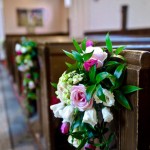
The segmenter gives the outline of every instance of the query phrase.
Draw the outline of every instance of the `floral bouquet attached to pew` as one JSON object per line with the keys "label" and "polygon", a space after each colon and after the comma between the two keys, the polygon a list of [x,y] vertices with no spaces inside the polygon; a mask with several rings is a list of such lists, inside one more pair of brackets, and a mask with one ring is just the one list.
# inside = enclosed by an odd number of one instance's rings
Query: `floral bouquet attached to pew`
{"label": "floral bouquet attached to pew", "polygon": [[80,45],[79,45],[75,39],[72,40],[76,50],[73,50],[70,52],[64,50],[64,53],[76,62],[72,64],[65,62],[68,68],[62,75],[59,79],[58,84],[51,83],[53,86],[57,88],[56,94],[58,99],[60,99],[60,103],[50,106],[53,111],[55,117],[63,119],[61,129],[62,134],[68,134],[68,142],[70,143],[79,150],[83,148],[83,146],[85,150],[95,150],[97,146],[102,150],[110,149],[109,148],[115,134],[113,133],[109,134],[109,136],[105,136],[109,129],[107,125],[113,120],[112,110],[122,106],[130,110],[131,108],[130,104],[126,98],[126,94],[139,90],[140,88],[130,85],[123,85],[124,78],[126,71],[126,67],[127,65],[124,57],[120,54],[125,47],[122,46],[114,50],[112,48],[112,43],[110,38],[108,33],[106,36],[106,48],[94,47],[94,43],[92,41],[84,39]]}
{"label": "floral bouquet attached to pew", "polygon": [[24,92],[26,95],[26,101],[25,101],[27,109],[28,109],[30,113],[34,113],[35,112],[34,108],[35,109],[32,105],[37,98],[36,95],[36,90],[38,83],[39,74],[38,73],[38,67],[37,50],[37,44],[35,42],[25,39],[23,39],[21,44],[16,44],[15,51],[16,49],[16,61],[18,68],[19,71],[23,73],[23,82]]}

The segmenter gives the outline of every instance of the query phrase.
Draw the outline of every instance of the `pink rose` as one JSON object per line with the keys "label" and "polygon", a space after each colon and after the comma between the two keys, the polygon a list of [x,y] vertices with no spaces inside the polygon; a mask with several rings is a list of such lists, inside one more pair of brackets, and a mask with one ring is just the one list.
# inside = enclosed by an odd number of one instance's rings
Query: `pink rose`
{"label": "pink rose", "polygon": [[93,99],[92,99],[88,102],[87,103],[86,96],[86,89],[84,85],[80,84],[77,86],[73,86],[71,90],[71,98],[73,106],[77,107],[80,111],[84,111],[88,109],[91,109],[93,105]]}
{"label": "pink rose", "polygon": [[103,66],[103,63],[104,61],[107,57],[107,53],[106,52],[102,52],[104,51],[99,47],[93,47],[89,46],[91,47],[87,47],[85,52],[88,53],[92,53],[90,52],[94,51],[92,57],[88,60],[93,59],[94,59],[98,61],[97,69],[98,68],[99,68]]}
{"label": "pink rose", "polygon": [[85,61],[83,65],[86,71],[89,71],[92,66],[96,64],[96,67],[98,65],[98,61],[95,59],[90,59],[86,61]]}
{"label": "pink rose", "polygon": [[89,47],[94,45],[93,41],[89,40],[87,40],[86,43],[86,47]]}
{"label": "pink rose", "polygon": [[70,124],[68,122],[64,122],[61,127],[61,131],[63,134],[67,134],[69,132]]}

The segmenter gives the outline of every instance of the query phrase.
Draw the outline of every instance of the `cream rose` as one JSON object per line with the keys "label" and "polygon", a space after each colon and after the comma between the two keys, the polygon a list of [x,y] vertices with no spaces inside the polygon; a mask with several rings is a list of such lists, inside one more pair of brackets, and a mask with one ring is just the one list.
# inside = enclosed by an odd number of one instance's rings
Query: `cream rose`
{"label": "cream rose", "polygon": [[103,66],[103,63],[104,61],[107,57],[107,53],[106,52],[102,52],[104,51],[99,47],[95,47],[89,46],[88,48],[87,46],[85,53],[92,53],[90,52],[94,51],[92,57],[88,60],[93,59],[97,60],[98,64],[97,62],[97,68],[99,68]]}
{"label": "cream rose", "polygon": [[102,113],[104,121],[105,122],[111,122],[113,119],[113,114],[111,113],[109,108],[105,107],[102,109]]}
{"label": "cream rose", "polygon": [[70,125],[72,123],[73,119],[74,111],[74,107],[70,105],[67,106],[66,105],[62,111],[61,110],[63,121],[64,122],[70,122]]}
{"label": "cream rose", "polygon": [[62,103],[55,104],[50,106],[50,108],[53,112],[55,117],[58,118],[62,118],[62,110],[64,109],[65,105],[65,104],[61,102]]}
{"label": "cream rose", "polygon": [[93,107],[92,109],[86,110],[84,113],[83,120],[82,121],[83,123],[87,123],[94,127],[97,123],[98,121],[96,113],[96,111]]}
{"label": "cream rose", "polygon": [[108,106],[109,107],[113,106],[115,102],[114,95],[114,94],[106,89],[103,89],[103,92],[105,96],[106,102],[104,102],[98,98],[96,91],[93,96],[95,101],[96,101],[97,105],[99,103],[103,103],[104,106]]}

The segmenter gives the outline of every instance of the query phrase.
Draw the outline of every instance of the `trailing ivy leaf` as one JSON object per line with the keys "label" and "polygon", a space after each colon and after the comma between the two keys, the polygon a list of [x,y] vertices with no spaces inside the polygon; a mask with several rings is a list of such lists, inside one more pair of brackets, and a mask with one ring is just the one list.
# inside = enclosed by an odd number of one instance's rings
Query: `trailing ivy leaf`
{"label": "trailing ivy leaf", "polygon": [[82,50],[80,46],[76,40],[74,38],[73,40],[73,44],[76,49],[79,53],[82,53]]}
{"label": "trailing ivy leaf", "polygon": [[126,59],[121,55],[117,55],[113,54],[112,56],[111,54],[111,58],[116,58],[120,59],[124,61],[126,61]]}
{"label": "trailing ivy leaf", "polygon": [[68,68],[72,67],[72,64],[71,64],[67,62],[64,63],[66,64]]}
{"label": "trailing ivy leaf", "polygon": [[86,91],[86,100],[89,102],[91,99],[95,91],[96,87],[96,85],[92,85],[88,87]]}
{"label": "trailing ivy leaf", "polygon": [[96,69],[96,65],[93,65],[90,69],[89,73],[89,77],[91,82],[94,83],[95,79]]}
{"label": "trailing ivy leaf", "polygon": [[108,32],[105,38],[106,44],[106,46],[107,48],[110,53],[112,53],[112,43],[109,36],[109,34]]}
{"label": "trailing ivy leaf", "polygon": [[72,53],[75,59],[79,62],[83,62],[82,56],[80,55],[81,54],[75,51],[72,51]]}
{"label": "trailing ivy leaf", "polygon": [[82,50],[85,51],[86,49],[86,44],[87,38],[83,38],[85,39],[81,42],[82,48]]}
{"label": "trailing ivy leaf", "polygon": [[127,94],[143,89],[136,86],[128,85],[123,87],[122,88],[122,92],[125,94]]}
{"label": "trailing ivy leaf", "polygon": [[115,71],[114,74],[116,78],[120,78],[125,68],[125,66],[126,65],[122,64],[118,66]]}
{"label": "trailing ivy leaf", "polygon": [[84,62],[85,61],[86,61],[90,59],[93,54],[94,50],[90,53],[87,53],[83,55]]}
{"label": "trailing ivy leaf", "polygon": [[79,146],[76,150],[81,150],[83,148],[87,141],[87,138],[84,138]]}
{"label": "trailing ivy leaf", "polygon": [[118,47],[115,52],[116,55],[120,54],[125,48],[125,46],[120,46],[122,47]]}
{"label": "trailing ivy leaf", "polygon": [[99,84],[96,89],[97,91],[97,93],[96,93],[98,97],[101,101],[106,102],[105,96],[103,92],[103,90],[100,84]]}
{"label": "trailing ivy leaf", "polygon": [[55,88],[57,88],[57,84],[56,83],[52,83],[51,81],[51,85]]}
{"label": "trailing ivy leaf", "polygon": [[75,60],[75,59],[73,55],[73,54],[67,51],[63,50],[66,55],[70,58],[74,60]]}
{"label": "trailing ivy leaf", "polygon": [[131,110],[131,107],[127,99],[126,98],[120,91],[116,90],[115,92],[114,90],[116,100],[123,106],[128,109]]}
{"label": "trailing ivy leaf", "polygon": [[109,61],[104,65],[106,66],[117,65],[121,64],[119,62],[115,61]]}
{"label": "trailing ivy leaf", "polygon": [[97,73],[96,79],[96,83],[99,83],[110,75],[109,74],[108,72],[102,72],[98,74]]}

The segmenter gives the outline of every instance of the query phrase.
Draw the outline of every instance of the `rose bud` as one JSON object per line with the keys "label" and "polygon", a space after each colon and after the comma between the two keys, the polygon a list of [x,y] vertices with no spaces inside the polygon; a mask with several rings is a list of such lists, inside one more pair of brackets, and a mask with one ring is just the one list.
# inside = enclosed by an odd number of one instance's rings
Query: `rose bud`
{"label": "rose bud", "polygon": [[31,78],[31,74],[28,73],[26,76],[29,80]]}
{"label": "rose bud", "polygon": [[15,52],[18,54],[16,55],[22,55],[22,52],[20,51]]}
{"label": "rose bud", "polygon": [[89,40],[87,40],[86,45],[86,47],[89,47],[94,45],[93,41]]}
{"label": "rose bud", "polygon": [[95,150],[96,147],[91,144],[87,143],[86,143],[84,147],[84,150],[90,149],[91,150]]}
{"label": "rose bud", "polygon": [[61,131],[63,134],[67,134],[69,132],[70,124],[68,122],[64,122],[63,124],[62,122]]}

